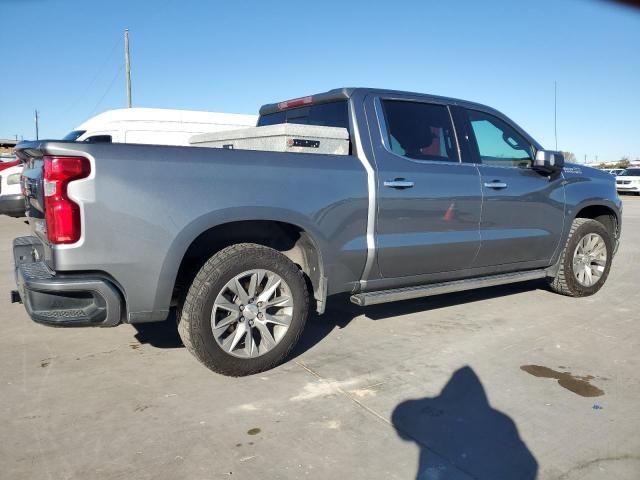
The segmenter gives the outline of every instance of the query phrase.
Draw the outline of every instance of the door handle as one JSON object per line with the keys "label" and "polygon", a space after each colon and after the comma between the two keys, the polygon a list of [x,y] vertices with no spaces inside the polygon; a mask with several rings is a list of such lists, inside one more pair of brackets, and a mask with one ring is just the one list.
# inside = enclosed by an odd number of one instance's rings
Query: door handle
{"label": "door handle", "polygon": [[488,188],[498,189],[507,188],[508,185],[506,183],[498,181],[494,181],[492,182],[486,182],[485,181],[484,186]]}
{"label": "door handle", "polygon": [[398,189],[403,189],[410,188],[414,186],[414,182],[410,181],[405,180],[407,179],[401,178],[397,178],[392,181],[384,181],[384,186],[386,187]]}

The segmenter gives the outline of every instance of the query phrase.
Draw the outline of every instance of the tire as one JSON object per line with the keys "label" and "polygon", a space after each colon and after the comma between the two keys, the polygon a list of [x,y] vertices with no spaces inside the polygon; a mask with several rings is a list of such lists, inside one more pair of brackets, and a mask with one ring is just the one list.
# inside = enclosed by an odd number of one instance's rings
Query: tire
{"label": "tire", "polygon": [[[593,295],[603,286],[608,276],[611,266],[613,254],[613,239],[611,233],[599,221],[583,218],[575,218],[572,223],[567,241],[559,261],[559,269],[555,277],[549,281],[551,289],[560,294],[573,297],[581,297]],[[598,279],[595,275],[591,277],[596,280],[590,285],[583,283],[576,274],[581,274],[581,267],[578,261],[577,271],[574,265],[574,261],[579,243],[589,235],[595,235],[600,237],[604,243],[606,259],[594,261],[585,260],[586,264],[592,265],[596,270],[603,266]]]}
{"label": "tire", "polygon": [[[213,255],[199,271],[189,289],[179,314],[178,331],[185,346],[198,360],[211,370],[224,375],[237,377],[258,373],[272,368],[281,363],[289,354],[300,338],[308,316],[309,304],[309,295],[305,279],[300,269],[284,255],[273,249],[255,244],[244,243],[228,247]],[[270,283],[279,285],[270,301],[258,301],[271,291]],[[257,285],[253,287],[254,298],[249,298],[254,280]],[[275,303],[279,306],[268,306],[275,300],[281,300]],[[240,339],[235,347],[236,337]],[[243,289],[238,290],[238,282]],[[288,328],[284,323],[284,318],[288,323]],[[258,313],[258,304],[262,304]]]}

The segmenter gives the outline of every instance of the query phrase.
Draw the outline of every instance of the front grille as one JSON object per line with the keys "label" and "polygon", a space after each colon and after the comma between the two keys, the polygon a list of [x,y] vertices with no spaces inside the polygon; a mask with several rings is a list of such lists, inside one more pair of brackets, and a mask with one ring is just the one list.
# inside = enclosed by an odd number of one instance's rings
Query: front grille
{"label": "front grille", "polygon": [[629,180],[617,180],[617,184],[622,185],[626,185],[631,184],[631,181]]}

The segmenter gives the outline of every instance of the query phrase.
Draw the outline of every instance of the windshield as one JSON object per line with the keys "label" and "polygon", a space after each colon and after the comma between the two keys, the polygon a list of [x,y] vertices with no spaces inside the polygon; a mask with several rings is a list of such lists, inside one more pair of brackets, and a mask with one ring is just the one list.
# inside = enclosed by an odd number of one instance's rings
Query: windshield
{"label": "windshield", "polygon": [[82,135],[87,131],[85,130],[74,130],[72,131],[62,138],[62,140],[69,141],[75,141]]}
{"label": "windshield", "polygon": [[629,168],[619,174],[621,176],[640,176],[640,168]]}

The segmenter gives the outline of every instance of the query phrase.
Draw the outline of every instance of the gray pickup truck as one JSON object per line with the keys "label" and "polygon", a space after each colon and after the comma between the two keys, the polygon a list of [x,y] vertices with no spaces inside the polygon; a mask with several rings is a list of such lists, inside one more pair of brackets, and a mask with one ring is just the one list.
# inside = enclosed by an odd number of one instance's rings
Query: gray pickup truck
{"label": "gray pickup truck", "polygon": [[583,166],[565,164],[561,154],[544,150],[532,137],[499,111],[476,103],[415,93],[359,88],[347,88],[261,107],[258,126],[293,123],[347,128],[350,140],[349,155],[337,155],[122,144],[89,144],[59,141],[21,143],[16,152],[26,165],[22,179],[33,235],[13,240],[17,287],[12,293],[12,301],[23,302],[33,321],[52,326],[110,326],[167,320],[171,307],[177,308],[178,329],[185,346],[209,369],[237,377],[266,370],[283,361],[299,339],[310,309],[323,314],[328,296],[349,293],[352,302],[361,306],[546,277],[552,290],[575,297],[595,294],[605,282],[620,239],[622,206],[616,192],[614,176]]}

